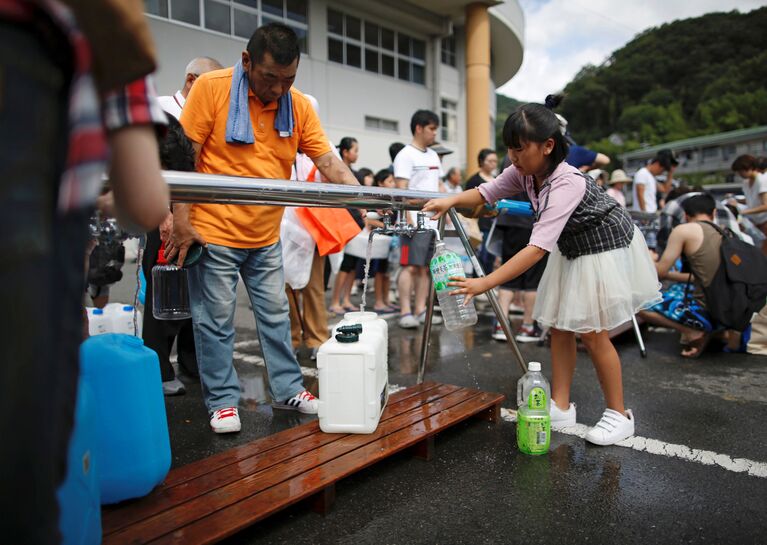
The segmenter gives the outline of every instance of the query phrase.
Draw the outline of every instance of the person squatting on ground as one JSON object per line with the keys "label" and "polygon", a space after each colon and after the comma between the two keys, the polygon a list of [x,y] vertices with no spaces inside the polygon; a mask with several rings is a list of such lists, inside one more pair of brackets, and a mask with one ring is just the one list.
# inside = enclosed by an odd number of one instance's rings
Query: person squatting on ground
{"label": "person squatting on ground", "polygon": [[[648,323],[671,328],[682,334],[682,343],[685,347],[681,353],[682,357],[697,358],[703,352],[716,323],[707,311],[703,288],[710,284],[721,263],[720,249],[722,237],[716,228],[705,222],[714,222],[716,202],[712,196],[704,193],[694,195],[684,200],[681,206],[684,210],[686,222],[675,227],[672,231],[664,251],[656,266],[659,278],[679,282],[663,292],[662,302],[639,314]],[[690,272],[678,272],[670,270],[682,255],[689,262]]]}
{"label": "person squatting on ground", "polygon": [[[89,4],[87,9],[73,12],[57,1],[3,0],[0,4],[0,65],[2,96],[0,103],[0,158],[0,227],[3,264],[0,268],[0,307],[9,317],[0,329],[0,434],[4,439],[0,452],[0,480],[3,490],[0,496],[0,534],[5,543],[59,544],[59,514],[56,492],[65,477],[68,446],[73,426],[79,369],[78,351],[82,338],[82,300],[88,223],[103,184],[102,176],[107,165],[119,221],[133,232],[156,228],[168,210],[168,191],[160,172],[155,127],[165,125],[165,116],[157,103],[152,84],[142,77],[154,70],[153,48],[141,9],[121,11],[110,1]],[[99,33],[86,30],[110,24],[109,43]],[[120,60],[114,58],[115,48],[121,52]]]}
{"label": "person squatting on ground", "polygon": [[[195,204],[174,206],[174,223],[166,254],[172,259],[177,253],[180,266],[193,242],[205,245],[208,249],[198,264],[189,270],[190,300],[199,370],[211,427],[215,433],[237,432],[241,426],[237,407],[240,397],[240,386],[233,363],[234,321],[238,275],[242,277],[253,307],[261,347],[267,368],[274,407],[316,414],[318,400],[304,388],[300,368],[291,346],[290,324],[279,237],[282,206],[264,206]],[[297,35],[289,26],[271,22],[255,30],[237,66],[200,75],[190,92],[181,116],[181,123],[196,150],[198,171],[205,173],[280,179],[288,179],[298,148],[307,154],[327,179],[353,185],[358,184],[352,173],[333,153],[314,110],[306,97],[293,87],[300,57]]]}
{"label": "person squatting on ground", "polygon": [[464,294],[467,300],[518,276],[549,254],[548,264],[541,280],[533,316],[543,326],[551,328],[552,368],[552,392],[551,417],[552,427],[570,426],[576,423],[576,408],[570,401],[570,390],[576,363],[576,332],[580,334],[595,367],[608,406],[600,421],[586,434],[586,440],[599,445],[614,444],[634,434],[634,416],[624,405],[620,358],[608,335],[609,330],[630,320],[635,312],[660,301],[659,282],[644,239],[625,210],[596,186],[591,178],[566,163],[567,145],[554,114],[542,105],[528,104],[521,107],[507,119],[502,133],[512,164],[496,180],[459,195],[429,201],[423,208],[441,217],[450,208],[458,206],[471,208],[522,192],[530,198],[536,217],[529,245],[486,278],[452,280],[453,294]]}
{"label": "person squatting on ground", "polygon": [[[157,264],[159,251],[170,235],[173,217],[170,211],[159,229],[146,234],[147,240],[141,264],[146,282],[146,293],[143,320],[142,336],[145,346],[157,352],[160,364],[163,391],[164,395],[181,395],[185,393],[184,383],[179,380],[170,361],[170,353],[175,341],[177,345],[178,364],[183,375],[190,380],[199,380],[194,342],[193,327],[191,318],[183,320],[159,320],[153,317],[153,282],[151,270]],[[195,171],[195,158],[194,149],[177,121],[180,116],[188,94],[197,78],[203,73],[224,68],[218,61],[209,57],[199,57],[190,61],[186,67],[183,87],[173,95],[158,97],[158,101],[170,120],[168,133],[160,144],[161,165],[163,169],[181,171]]]}
{"label": "person squatting on ground", "polygon": [[[429,147],[434,143],[439,125],[439,118],[435,113],[427,110],[418,110],[412,115],[410,127],[414,139],[398,153],[394,161],[394,175],[397,186],[402,189],[439,192],[443,174],[439,157],[435,151]],[[399,327],[406,329],[412,329],[425,322],[427,299],[431,285],[428,266],[434,251],[435,242],[433,232],[418,232],[411,237],[401,236],[400,273],[398,279],[400,312]],[[408,223],[416,225],[416,212],[408,212]],[[425,220],[425,228],[436,228],[438,222],[431,220]],[[442,323],[441,317],[434,315],[432,319],[433,326]],[[410,301],[414,291],[414,301]]]}

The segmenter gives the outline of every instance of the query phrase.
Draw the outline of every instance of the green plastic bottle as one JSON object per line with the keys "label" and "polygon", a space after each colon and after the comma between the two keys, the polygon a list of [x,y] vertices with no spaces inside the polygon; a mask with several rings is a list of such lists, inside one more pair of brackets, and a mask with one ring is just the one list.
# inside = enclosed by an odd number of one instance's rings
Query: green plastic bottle
{"label": "green plastic bottle", "polygon": [[548,452],[550,444],[550,387],[546,379],[541,372],[541,364],[537,362],[529,362],[528,371],[518,382],[517,389],[517,444],[521,452],[531,455],[540,455]]}

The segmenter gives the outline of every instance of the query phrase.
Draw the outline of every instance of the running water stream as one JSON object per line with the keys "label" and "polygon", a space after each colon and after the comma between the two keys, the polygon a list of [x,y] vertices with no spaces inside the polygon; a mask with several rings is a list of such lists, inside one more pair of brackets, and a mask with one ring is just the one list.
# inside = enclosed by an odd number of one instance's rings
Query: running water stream
{"label": "running water stream", "polygon": [[366,252],[366,259],[363,274],[363,283],[361,300],[360,311],[364,313],[366,305],[366,296],[368,284],[369,276],[369,272],[372,253],[372,249],[373,239],[376,233],[372,231],[369,236]]}

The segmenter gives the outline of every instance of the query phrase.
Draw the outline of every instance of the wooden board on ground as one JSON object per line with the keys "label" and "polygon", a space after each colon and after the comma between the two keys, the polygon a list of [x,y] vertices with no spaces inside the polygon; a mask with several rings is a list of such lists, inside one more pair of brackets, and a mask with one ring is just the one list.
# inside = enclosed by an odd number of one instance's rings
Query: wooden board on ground
{"label": "wooden board on ground", "polygon": [[171,471],[164,482],[145,498],[103,508],[104,544],[163,543],[201,544],[217,542],[299,501],[307,500],[312,509],[321,513],[328,513],[334,499],[336,482],[385,458],[407,449],[415,456],[428,460],[434,455],[434,435],[469,418],[497,421],[504,396],[456,386],[429,382],[392,394],[376,432],[364,435],[323,433],[315,421],[243,445]]}

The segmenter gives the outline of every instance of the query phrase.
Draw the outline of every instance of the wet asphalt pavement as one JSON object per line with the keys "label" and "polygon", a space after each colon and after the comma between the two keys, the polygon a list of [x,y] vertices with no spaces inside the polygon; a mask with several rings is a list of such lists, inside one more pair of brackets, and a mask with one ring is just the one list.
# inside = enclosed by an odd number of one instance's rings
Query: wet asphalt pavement
{"label": "wet asphalt pavement", "polygon": [[[645,331],[648,357],[643,360],[630,331],[616,342],[623,364],[626,406],[634,410],[637,438],[627,446],[596,447],[586,444],[575,431],[552,433],[551,450],[546,456],[532,457],[520,453],[515,446],[515,426],[508,414],[497,425],[471,420],[437,436],[435,458],[427,463],[402,453],[339,482],[334,510],[323,518],[300,503],[229,539],[227,543],[323,544],[582,543],[767,543],[767,435],[760,419],[767,417],[767,357],[709,352],[696,361],[679,358],[678,335],[664,331]],[[210,431],[198,384],[188,382],[186,395],[166,399],[174,468],[313,419],[309,416],[272,410],[253,317],[241,290],[236,317],[235,363],[244,389],[240,412],[244,428],[240,434],[217,436]],[[454,334],[436,325],[425,379],[506,394],[505,408],[513,408],[519,371],[506,344],[491,340],[492,317],[485,311],[475,328]],[[394,316],[389,321],[389,384],[405,387],[416,383],[421,330],[400,330]],[[577,403],[580,432],[598,421],[605,405],[588,355],[580,352],[571,399]],[[544,373],[550,377],[549,349],[525,343],[520,347],[526,359],[542,361]],[[318,392],[308,349],[300,357],[308,389]],[[129,281],[124,280],[113,291],[113,300],[131,301]],[[126,277],[131,275],[132,265],[126,264]]]}

